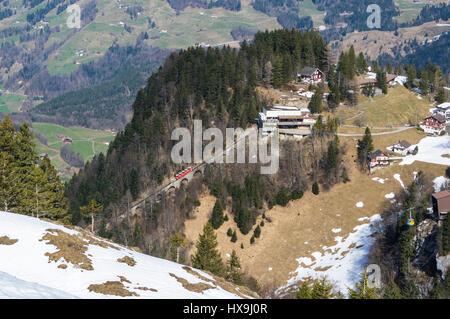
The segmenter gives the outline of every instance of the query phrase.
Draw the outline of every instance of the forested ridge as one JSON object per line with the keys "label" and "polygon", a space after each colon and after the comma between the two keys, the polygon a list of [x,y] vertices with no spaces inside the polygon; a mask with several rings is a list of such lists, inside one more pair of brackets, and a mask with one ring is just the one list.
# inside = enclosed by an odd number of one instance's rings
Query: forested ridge
{"label": "forested ridge", "polygon": [[[231,205],[236,216],[235,220],[243,233],[248,232],[260,207],[265,203],[285,205],[291,198],[299,198],[312,179],[322,182],[325,175],[323,168],[328,165],[334,176],[332,183],[339,182],[343,170],[337,163],[335,150],[328,162],[328,142],[335,132],[334,121],[329,121],[327,125],[318,124],[316,143],[323,144],[312,153],[310,144],[303,146],[288,144],[281,149],[291,155],[295,148],[313,156],[302,158],[288,156],[281,164],[280,172],[276,177],[257,180],[258,166],[249,164],[231,165],[208,169],[204,178],[190,183],[189,187],[177,191],[177,196],[145,209],[140,218],[121,220],[118,215],[126,213],[130,204],[144,191],[155,189],[182,167],[171,162],[170,151],[175,142],[170,140],[170,132],[177,127],[191,128],[193,119],[203,119],[203,128],[214,126],[223,129],[227,127],[246,127],[255,121],[257,114],[266,103],[257,93],[256,87],[260,85],[283,85],[293,79],[302,67],[315,65],[326,71],[328,67],[326,42],[316,33],[282,30],[258,33],[251,44],[243,43],[240,50],[229,48],[191,48],[170,54],[163,66],[149,78],[146,87],[138,91],[133,107],[134,114],[132,120],[110,145],[106,157],[102,154],[96,157],[68,183],[66,190],[74,223],[83,223],[80,213],[80,206],[86,206],[92,198],[105,207],[102,214],[99,233],[121,242],[138,246],[153,254],[167,256],[167,236],[181,230],[184,221],[192,212],[192,208],[198,204],[197,198],[205,183],[221,201],[227,193],[233,196]],[[298,168],[298,174],[286,174],[295,164]],[[313,166],[318,171],[310,176]],[[238,190],[245,184],[245,192]],[[228,185],[217,189],[216,185]]]}

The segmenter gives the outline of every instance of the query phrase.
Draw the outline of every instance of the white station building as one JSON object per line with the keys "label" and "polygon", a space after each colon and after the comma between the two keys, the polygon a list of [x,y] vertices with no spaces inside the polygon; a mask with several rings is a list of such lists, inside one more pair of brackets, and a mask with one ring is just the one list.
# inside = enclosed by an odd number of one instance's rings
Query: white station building
{"label": "white station building", "polygon": [[263,109],[263,112],[259,113],[258,118],[258,126],[261,130],[261,134],[264,136],[271,134],[274,130],[278,128],[280,134],[289,135],[296,137],[302,137],[311,134],[311,129],[319,116],[312,115],[309,109],[305,108],[298,108],[294,106],[275,105],[270,110]]}

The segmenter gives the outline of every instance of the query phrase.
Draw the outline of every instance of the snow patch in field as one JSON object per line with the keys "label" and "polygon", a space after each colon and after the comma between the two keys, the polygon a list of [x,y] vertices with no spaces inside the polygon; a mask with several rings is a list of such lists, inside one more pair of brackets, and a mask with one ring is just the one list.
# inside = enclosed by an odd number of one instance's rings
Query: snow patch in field
{"label": "snow patch in field", "polygon": [[384,184],[385,181],[386,180],[378,177],[374,177],[373,179],[372,177],[372,180],[377,181],[382,184]]}
{"label": "snow patch in field", "polygon": [[[420,140],[421,141],[417,144],[418,148],[418,153],[415,155],[409,155],[403,158],[399,165],[409,165],[416,161],[420,161],[435,164],[450,166],[450,158],[443,157],[441,156],[445,154],[450,155],[450,136],[444,135],[445,136],[426,137]],[[415,148],[415,144],[411,148]]]}
{"label": "snow patch in field", "polygon": [[336,216],[340,217],[342,215],[340,214],[336,214]]}
{"label": "snow patch in field", "polygon": [[363,202],[357,202],[356,205],[356,207],[361,208],[365,205],[364,204]]}
{"label": "snow patch in field", "polygon": [[381,221],[381,216],[378,214],[368,218],[370,222],[355,227],[352,232],[345,239],[342,237],[336,237],[337,244],[331,247],[323,247],[323,253],[319,252],[315,252],[311,254],[314,260],[313,262],[311,257],[302,257],[297,259],[299,266],[292,274],[293,276],[284,287],[281,287],[279,291],[286,287],[294,285],[300,281],[307,279],[309,277],[313,279],[318,279],[326,275],[342,293],[347,294],[347,287],[354,287],[354,285],[360,278],[361,270],[362,265],[367,264],[367,257],[370,247],[375,240],[371,235],[376,231],[374,225],[376,222]]}
{"label": "snow patch in field", "polygon": [[337,233],[341,232],[341,228],[333,228],[332,231],[333,233]]}
{"label": "snow patch in field", "polygon": [[396,195],[392,192],[390,193],[385,195],[385,198],[390,199],[394,198],[395,196]]}
{"label": "snow patch in field", "polygon": [[405,191],[406,189],[402,180],[401,179],[400,174],[394,174],[394,176],[393,176],[400,184]]}
{"label": "snow patch in field", "polygon": [[445,183],[450,182],[450,179],[443,176],[438,176],[440,177],[436,177],[433,181],[434,185],[434,190],[435,192],[439,192],[441,189],[441,188]]}
{"label": "snow patch in field", "polygon": [[368,217],[361,217],[363,218],[358,218],[358,221],[362,221],[369,220],[371,219]]}
{"label": "snow patch in field", "polygon": [[268,270],[271,271],[272,271],[272,267],[269,267]]}

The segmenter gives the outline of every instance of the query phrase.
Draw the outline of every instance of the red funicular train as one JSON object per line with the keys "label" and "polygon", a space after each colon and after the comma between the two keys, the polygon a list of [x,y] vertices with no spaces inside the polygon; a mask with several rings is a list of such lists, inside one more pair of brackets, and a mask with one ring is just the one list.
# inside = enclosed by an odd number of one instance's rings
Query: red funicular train
{"label": "red funicular train", "polygon": [[187,168],[180,172],[175,175],[176,179],[177,180],[183,177],[191,172],[192,172],[192,168],[190,167]]}

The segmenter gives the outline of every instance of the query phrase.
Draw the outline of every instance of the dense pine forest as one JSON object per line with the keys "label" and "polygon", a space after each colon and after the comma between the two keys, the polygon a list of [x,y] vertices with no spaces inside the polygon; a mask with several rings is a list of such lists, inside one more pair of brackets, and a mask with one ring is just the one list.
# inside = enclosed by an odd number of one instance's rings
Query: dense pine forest
{"label": "dense pine forest", "polygon": [[[295,77],[298,71],[305,66],[318,66],[324,71],[328,70],[327,45],[317,33],[282,30],[258,33],[251,44],[244,42],[239,50],[228,48],[192,48],[171,54],[163,66],[149,78],[147,86],[138,91],[133,107],[134,114],[132,120],[110,145],[106,156],[101,154],[95,158],[68,183],[66,190],[73,224],[84,223],[79,209],[94,199],[106,208],[100,215],[99,233],[121,242],[136,245],[155,255],[166,256],[168,247],[165,238],[181,229],[183,223],[197,203],[196,199],[204,182],[222,201],[229,193],[233,198],[233,203],[229,203],[235,215],[235,219],[243,233],[247,233],[264,203],[285,204],[292,198],[299,198],[312,179],[322,183],[326,172],[320,169],[328,165],[334,176],[332,184],[341,180],[342,169],[336,160],[337,152],[327,161],[328,141],[333,138],[336,127],[334,121],[328,121],[327,125],[318,124],[313,143],[305,145],[285,144],[281,149],[290,154],[280,164],[280,173],[274,177],[258,180],[256,174],[258,167],[247,164],[208,169],[203,179],[189,184],[188,188],[177,191],[177,196],[147,209],[140,218],[133,221],[129,218],[122,220],[119,215],[126,214],[132,202],[138,198],[140,193],[152,191],[183,167],[171,163],[169,155],[173,143],[170,139],[170,132],[177,127],[191,128],[193,119],[203,119],[203,128],[214,126],[223,129],[227,127],[245,127],[255,122],[258,113],[266,103],[257,93],[257,86],[283,86]],[[310,154],[314,148],[312,158],[292,156],[293,152]],[[298,167],[298,174],[288,174],[287,169]],[[321,143],[322,147],[313,147],[316,142]],[[246,185],[243,193],[239,185]],[[331,149],[336,150],[336,142]],[[282,176],[292,175],[287,179]]]}

